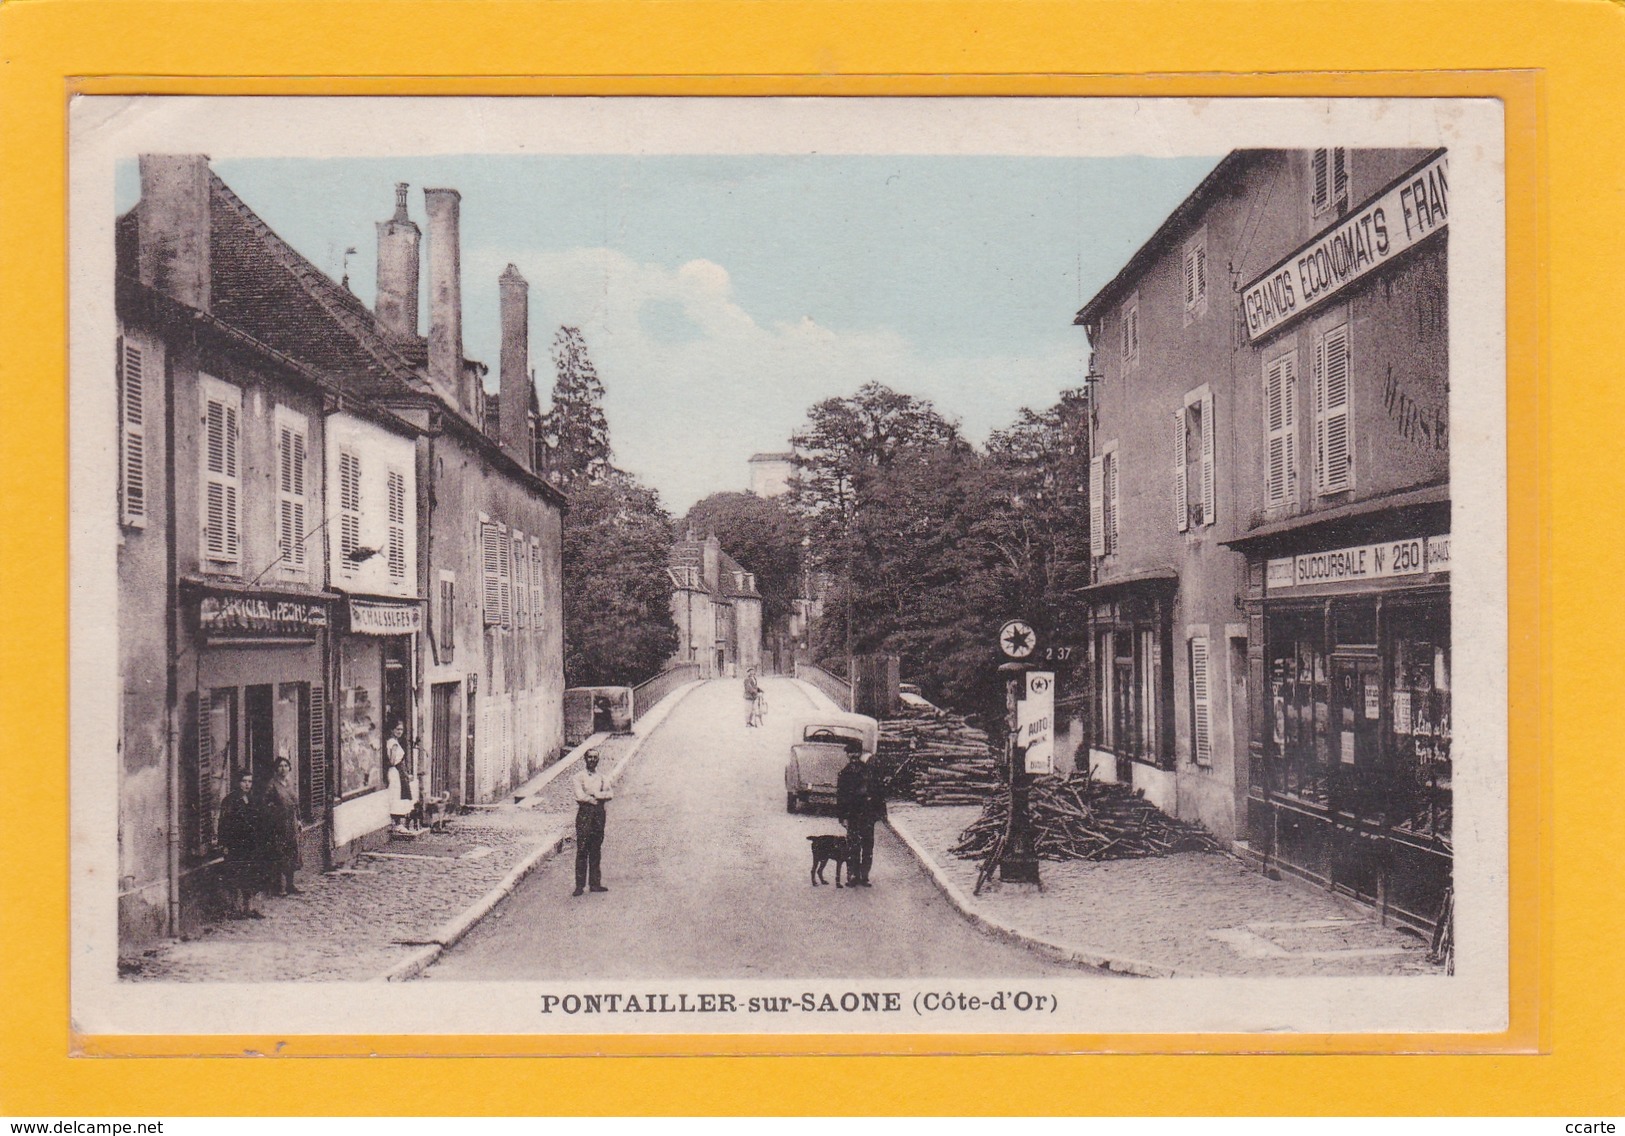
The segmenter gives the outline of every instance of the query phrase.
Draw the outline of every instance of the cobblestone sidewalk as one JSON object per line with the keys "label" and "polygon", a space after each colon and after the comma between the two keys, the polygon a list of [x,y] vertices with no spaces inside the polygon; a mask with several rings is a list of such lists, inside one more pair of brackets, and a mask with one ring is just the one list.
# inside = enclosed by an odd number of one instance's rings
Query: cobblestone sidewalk
{"label": "cobblestone sidewalk", "polygon": [[1248,977],[1441,974],[1443,968],[1427,960],[1427,944],[1416,935],[1388,926],[1313,887],[1294,881],[1271,881],[1227,854],[1186,853],[1138,860],[1042,862],[1043,891],[1028,886],[991,883],[973,898],[979,863],[957,858],[948,851],[980,811],[976,806],[933,807],[891,805],[890,824],[968,915],[1004,933],[1079,957],[1118,960],[1131,974]]}
{"label": "cobblestone sidewalk", "polygon": [[214,923],[195,939],[167,942],[121,964],[122,977],[135,980],[261,982],[296,980],[361,981],[373,979],[419,950],[439,926],[477,902],[540,845],[552,845],[573,828],[573,817],[509,807],[482,811],[454,819],[445,834],[426,834],[410,840],[392,839],[385,848],[359,856],[349,869],[334,873],[300,872],[298,896],[260,898],[264,918]]}

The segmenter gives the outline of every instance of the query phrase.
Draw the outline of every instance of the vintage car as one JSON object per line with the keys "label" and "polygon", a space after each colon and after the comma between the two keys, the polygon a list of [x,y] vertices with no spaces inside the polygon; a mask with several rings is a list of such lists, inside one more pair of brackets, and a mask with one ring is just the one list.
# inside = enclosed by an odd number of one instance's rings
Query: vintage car
{"label": "vintage car", "polygon": [[786,808],[792,814],[818,805],[833,806],[836,798],[836,781],[841,768],[847,764],[851,751],[875,753],[878,735],[878,723],[874,718],[863,715],[834,711],[802,718],[795,721],[790,755],[785,768]]}

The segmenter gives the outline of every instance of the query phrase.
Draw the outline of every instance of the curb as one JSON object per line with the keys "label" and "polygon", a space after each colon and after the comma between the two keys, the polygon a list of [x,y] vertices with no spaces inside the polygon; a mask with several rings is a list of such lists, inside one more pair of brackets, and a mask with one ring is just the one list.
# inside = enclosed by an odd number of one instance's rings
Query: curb
{"label": "curb", "polygon": [[928,872],[937,888],[957,910],[976,926],[1002,940],[1019,945],[1057,961],[1105,970],[1128,976],[1148,978],[1184,978],[1213,977],[1202,972],[1182,970],[1104,952],[1097,948],[1075,947],[1024,932],[981,913],[930,854],[923,849],[911,834],[888,819],[887,825]]}
{"label": "curb", "polygon": [[[486,915],[515,889],[525,877],[560,851],[564,845],[573,839],[573,831],[567,830],[550,841],[538,845],[507,874],[500,883],[470,906],[441,925],[430,934],[428,943],[377,977],[376,981],[403,982],[417,977],[437,960],[444,951],[458,942]],[[644,734],[638,735],[609,776],[612,781],[617,781],[632,759],[640,752],[647,737],[679,701],[701,683],[695,682],[679,688],[660,703],[669,707],[655,718],[658,707],[643,720],[654,719]],[[542,784],[548,784],[574,761],[555,763],[554,770]],[[584,753],[591,740],[578,747],[576,754]]]}

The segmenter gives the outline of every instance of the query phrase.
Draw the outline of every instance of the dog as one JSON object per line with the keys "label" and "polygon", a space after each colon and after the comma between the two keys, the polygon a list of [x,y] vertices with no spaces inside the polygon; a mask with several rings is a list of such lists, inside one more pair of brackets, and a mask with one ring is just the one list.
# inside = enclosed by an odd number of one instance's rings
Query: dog
{"label": "dog", "polygon": [[828,883],[823,874],[826,865],[833,862],[835,866],[835,887],[842,888],[842,869],[846,868],[849,881],[850,871],[847,837],[840,835],[810,835],[806,838],[811,842],[813,863],[810,875],[813,886]]}

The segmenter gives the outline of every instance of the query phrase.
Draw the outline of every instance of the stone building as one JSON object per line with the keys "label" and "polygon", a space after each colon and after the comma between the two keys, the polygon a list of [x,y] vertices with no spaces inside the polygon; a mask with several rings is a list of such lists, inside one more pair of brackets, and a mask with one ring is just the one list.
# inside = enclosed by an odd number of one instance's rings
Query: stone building
{"label": "stone building", "polygon": [[1449,676],[1450,672],[1447,280],[1448,158],[1443,152],[1327,149],[1232,152],[1077,316],[1096,351],[1090,659],[1094,691],[1092,755],[1168,810],[1197,820],[1255,854],[1424,926],[1434,918],[1449,877]]}
{"label": "stone building", "polygon": [[679,634],[679,642],[670,664],[693,663],[699,665],[701,678],[732,676],[761,666],[763,637],[762,600],[754,577],[724,552],[714,534],[700,540],[692,534],[672,547],[668,570],[673,586],[671,609]]}

